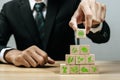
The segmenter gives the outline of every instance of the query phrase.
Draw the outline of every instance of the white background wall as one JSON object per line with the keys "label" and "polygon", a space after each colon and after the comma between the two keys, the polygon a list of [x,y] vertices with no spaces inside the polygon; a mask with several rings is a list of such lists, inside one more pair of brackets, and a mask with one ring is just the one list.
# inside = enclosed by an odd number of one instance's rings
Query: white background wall
{"label": "white background wall", "polygon": [[[111,36],[110,41],[104,44],[97,44],[90,42],[92,41],[88,39],[84,40],[81,40],[81,44],[89,44],[91,49],[91,53],[96,55],[96,60],[120,60],[120,36],[119,38],[120,30],[119,32],[120,28],[119,26],[120,22],[120,19],[119,21],[120,15],[120,8],[119,10],[120,6],[120,0],[96,0],[102,2],[105,4],[106,4],[107,7],[106,20],[108,23],[110,27],[111,31]],[[14,46],[15,48],[15,45],[14,40],[12,35],[12,38],[10,40],[8,44],[10,46]],[[3,4],[8,1],[10,0],[0,0],[0,9],[1,9]]]}

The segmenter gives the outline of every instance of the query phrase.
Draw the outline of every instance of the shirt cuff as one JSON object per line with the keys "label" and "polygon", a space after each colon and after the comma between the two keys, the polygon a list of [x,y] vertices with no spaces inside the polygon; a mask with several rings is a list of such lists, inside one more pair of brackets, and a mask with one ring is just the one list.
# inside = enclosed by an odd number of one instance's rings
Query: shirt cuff
{"label": "shirt cuff", "polygon": [[6,51],[11,49],[13,48],[5,48],[1,50],[0,55],[0,61],[4,63],[8,63],[7,62],[4,58],[4,55]]}
{"label": "shirt cuff", "polygon": [[90,31],[94,33],[99,32],[97,31],[101,31],[102,27],[102,24],[104,23],[102,23],[96,28],[91,28]]}

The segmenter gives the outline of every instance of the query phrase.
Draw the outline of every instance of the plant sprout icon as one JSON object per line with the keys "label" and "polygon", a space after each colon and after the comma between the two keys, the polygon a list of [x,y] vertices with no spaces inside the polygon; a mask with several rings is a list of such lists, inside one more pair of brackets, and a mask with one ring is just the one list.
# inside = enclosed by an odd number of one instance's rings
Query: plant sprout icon
{"label": "plant sprout icon", "polygon": [[73,63],[73,57],[68,57],[68,63],[69,65],[72,61]]}
{"label": "plant sprout icon", "polygon": [[67,67],[63,66],[62,69],[63,69],[63,73],[67,73]]}

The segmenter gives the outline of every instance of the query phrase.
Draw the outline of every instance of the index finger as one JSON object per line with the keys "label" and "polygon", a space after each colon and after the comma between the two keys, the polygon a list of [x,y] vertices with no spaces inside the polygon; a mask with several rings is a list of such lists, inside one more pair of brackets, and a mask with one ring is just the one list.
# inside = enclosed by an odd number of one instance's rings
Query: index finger
{"label": "index finger", "polygon": [[45,62],[49,61],[48,60],[48,56],[46,52],[42,50],[35,46],[34,48],[36,53],[44,58]]}
{"label": "index finger", "polygon": [[88,1],[85,0],[82,4],[81,2],[81,8],[84,14],[85,18],[85,25],[84,23],[86,30],[86,31],[88,34],[92,25],[92,19],[93,15],[91,9],[90,10],[90,6],[88,2]]}

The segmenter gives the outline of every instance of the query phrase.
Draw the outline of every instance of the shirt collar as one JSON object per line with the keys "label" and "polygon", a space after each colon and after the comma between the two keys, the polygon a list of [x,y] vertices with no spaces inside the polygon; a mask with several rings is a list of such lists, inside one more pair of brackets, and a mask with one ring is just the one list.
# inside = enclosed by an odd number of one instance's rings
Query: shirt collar
{"label": "shirt collar", "polygon": [[[29,0],[31,10],[33,10],[35,3],[38,3],[34,0]],[[42,1],[45,5],[46,7],[47,5],[47,1],[49,0],[41,0],[41,3]]]}

